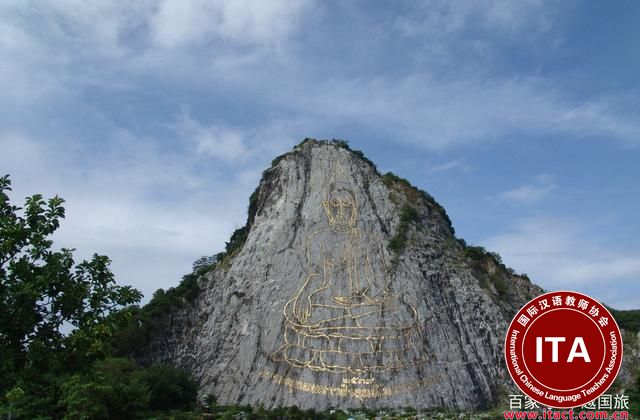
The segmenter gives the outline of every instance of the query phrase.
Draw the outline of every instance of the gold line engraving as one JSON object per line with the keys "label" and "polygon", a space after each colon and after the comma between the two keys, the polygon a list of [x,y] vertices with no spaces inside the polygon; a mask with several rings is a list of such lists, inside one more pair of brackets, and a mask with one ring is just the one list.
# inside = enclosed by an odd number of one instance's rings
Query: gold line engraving
{"label": "gold line engraving", "polygon": [[[284,362],[294,367],[319,372],[359,375],[385,371],[396,371],[428,361],[426,346],[416,308],[392,292],[385,257],[385,249],[380,239],[358,227],[357,196],[342,167],[337,163],[325,187],[322,203],[329,227],[312,232],[307,238],[306,254],[307,272],[301,288],[283,307],[284,332],[283,345],[270,355],[272,360]],[[366,384],[369,388],[353,388],[356,383],[343,381],[340,387],[331,387],[293,380],[273,373],[269,377],[275,382],[297,389],[314,393],[365,398],[388,395],[403,387],[387,388],[375,383],[375,378],[356,378],[357,384]]]}
{"label": "gold line engraving", "polygon": [[263,369],[258,376],[266,378],[279,385],[287,386],[291,391],[296,390],[307,392],[319,395],[324,395],[336,397],[349,397],[359,399],[380,398],[410,391],[420,388],[435,382],[434,378],[410,382],[393,386],[387,387],[371,383],[369,387],[363,388],[357,387],[361,382],[355,383],[348,379],[343,379],[341,386],[328,386],[315,384],[286,377]]}

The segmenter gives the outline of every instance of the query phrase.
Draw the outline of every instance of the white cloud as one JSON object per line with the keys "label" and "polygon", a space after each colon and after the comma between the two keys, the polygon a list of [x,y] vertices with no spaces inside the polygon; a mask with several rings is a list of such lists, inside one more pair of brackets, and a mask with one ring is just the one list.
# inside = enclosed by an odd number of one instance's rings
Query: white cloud
{"label": "white cloud", "polygon": [[530,30],[534,28],[545,29],[549,27],[549,4],[536,0],[521,1],[516,4],[507,0],[487,0],[483,1],[467,0],[452,2],[444,0],[437,0],[418,6],[419,10],[396,19],[395,24],[398,29],[411,36],[428,34],[432,36],[450,36],[465,29],[471,24],[480,25],[483,29],[498,31]]}
{"label": "white cloud", "polygon": [[300,135],[307,127],[316,125],[300,120],[283,118],[278,120],[269,121],[265,124],[247,127],[238,127],[218,122],[204,122],[192,116],[187,107],[183,107],[182,111],[171,126],[182,140],[188,143],[196,157],[212,157],[229,164],[234,164],[239,171],[239,165],[252,161],[252,165],[267,165],[271,158],[283,153],[301,140]]}
{"label": "white cloud", "polygon": [[481,13],[483,19],[486,26],[497,28],[508,31],[521,30],[532,30],[543,31],[548,30],[552,24],[551,11],[559,5],[550,5],[544,1],[536,0],[527,0],[517,3],[507,0],[491,0],[482,2],[470,1],[466,2],[476,5],[477,11]]}
{"label": "white cloud", "polygon": [[621,100],[617,98],[592,98],[585,102],[573,101],[558,87],[536,78],[528,78],[509,80],[490,80],[471,78],[442,81],[429,74],[416,74],[399,79],[388,78],[329,81],[319,85],[312,94],[292,98],[293,103],[309,113],[314,112],[328,124],[355,124],[374,128],[388,137],[434,149],[444,149],[472,143],[506,140],[517,141],[517,136],[525,134],[588,137],[613,139],[625,144],[640,144],[640,122],[625,113],[611,111]]}
{"label": "white cloud", "polygon": [[[55,237],[55,246],[76,247],[76,260],[87,258],[95,252],[109,256],[113,261],[113,271],[119,284],[130,284],[141,290],[148,300],[155,289],[176,286],[182,275],[190,271],[192,261],[203,255],[211,255],[224,249],[224,242],[238,225],[234,219],[242,220],[243,214],[231,215],[209,202],[193,201],[180,205],[169,205],[161,206],[140,201],[120,200],[115,204],[113,197],[101,199],[80,187],[87,195],[83,198],[62,194],[66,200],[67,217]],[[239,203],[248,198],[239,196],[234,198]],[[239,207],[233,202],[232,208]]]}
{"label": "white cloud", "polygon": [[640,126],[637,121],[625,112],[623,104],[638,93],[631,91],[630,96],[620,95],[593,99],[564,109],[558,109],[559,113],[555,117],[550,119],[552,125],[566,130],[568,125],[573,124],[578,134],[585,137],[594,136],[610,137],[621,140],[630,145],[640,145]]}
{"label": "white cloud", "polygon": [[213,125],[207,128],[201,128],[196,131],[194,139],[197,144],[197,152],[202,153],[228,160],[235,160],[245,155],[247,150],[243,140],[243,135],[241,131]]}
{"label": "white cloud", "polygon": [[35,138],[23,133],[5,133],[0,135],[0,163],[2,170],[10,174],[13,184],[12,202],[20,205],[24,196],[40,192],[47,198],[57,194],[64,198],[67,217],[55,237],[55,246],[77,248],[77,259],[90,257],[93,252],[105,254],[114,259],[114,272],[119,282],[141,288],[148,298],[154,289],[176,285],[181,275],[189,271],[193,261],[201,255],[210,255],[224,249],[224,244],[234,229],[244,224],[249,194],[257,183],[256,174],[247,170],[239,176],[217,176],[211,171],[199,172],[190,155],[176,149],[166,155],[151,139],[133,138],[131,133],[116,131],[106,134],[104,151],[97,157],[87,145],[74,139],[68,140]]}
{"label": "white cloud", "polygon": [[[88,3],[80,0],[50,0],[36,3],[31,10],[32,17],[38,17],[48,24],[51,35],[64,39],[67,44],[72,44],[80,52],[90,52],[115,58],[131,52],[134,46],[138,49],[151,46],[144,40],[150,40],[152,46],[173,48],[210,42],[216,38],[237,43],[275,46],[284,41],[297,30],[305,13],[313,7],[313,1],[257,0],[241,0],[230,2],[219,0],[206,1],[202,0],[183,1],[175,0],[163,0],[159,2],[144,0],[134,2],[99,0]],[[2,7],[14,16],[29,13],[17,3]]]}
{"label": "white cloud", "polygon": [[213,124],[206,126],[195,120],[188,113],[183,113],[178,119],[176,126],[178,133],[192,143],[195,148],[196,153],[221,159],[228,162],[232,162],[247,157],[246,134],[240,130],[217,124]]}
{"label": "white cloud", "polygon": [[[348,131],[365,137],[370,133],[431,149],[448,149],[494,141],[520,141],[521,134],[573,138],[589,137],[635,145],[640,144],[640,123],[630,110],[637,104],[637,91],[619,95],[598,95],[586,91],[579,100],[556,81],[532,76],[509,77],[489,66],[478,71],[458,70],[460,64],[476,63],[475,57],[491,57],[503,42],[538,44],[545,49],[559,41],[553,36],[538,40],[554,23],[555,6],[535,1],[515,5],[509,1],[434,1],[410,18],[397,19],[394,27],[427,48],[450,66],[385,66],[376,62],[389,44],[375,45],[366,60],[313,51],[295,45],[304,35],[331,45],[358,41],[340,39],[342,33],[329,33],[323,25],[304,25],[305,19],[316,18],[314,2],[260,1],[131,2],[52,0],[27,5],[20,1],[0,3],[0,123],[5,131],[0,136],[0,166],[13,175],[17,198],[32,192],[59,193],[68,200],[69,218],[62,227],[67,244],[127,259],[120,272],[142,288],[175,284],[177,278],[154,268],[158,260],[190,262],[199,254],[218,251],[234,227],[243,223],[247,197],[268,162],[304,137],[342,137]],[[560,268],[540,272],[541,278],[576,279],[597,277],[597,273],[613,272],[622,284],[637,271],[632,252],[607,253],[607,248],[586,249],[582,232],[563,222],[551,230],[530,222],[492,239],[519,270],[534,272],[539,262]],[[536,180],[503,193],[505,198],[526,204],[540,200],[553,189],[553,180]],[[171,140],[146,137],[139,132],[158,133],[180,103],[198,104],[198,113],[181,115],[168,124],[190,148]],[[218,98],[227,98],[240,111],[229,110],[236,122],[245,108],[256,119],[242,123],[225,121]],[[432,173],[465,168],[465,161],[453,160],[426,169]],[[363,29],[362,39],[378,30],[394,37],[390,27],[362,28],[355,20],[352,35]],[[515,245],[522,243],[532,252],[517,255]],[[219,161],[233,166],[233,171],[217,171]],[[470,26],[484,35],[476,39],[468,34]],[[534,41],[522,41],[532,33]],[[93,141],[82,140],[88,132]]]}
{"label": "white cloud", "polygon": [[217,80],[232,79],[246,74],[245,69],[264,69],[265,63],[285,55],[291,41],[314,6],[312,1],[289,2],[281,0],[202,1],[198,0],[185,2],[168,0],[158,3],[148,0],[132,2],[99,0],[90,3],[77,0],[46,0],[29,6],[23,2],[4,2],[0,4],[0,55],[4,58],[0,68],[0,89],[16,103],[42,103],[45,98],[59,103],[60,97],[84,94],[84,89],[96,87],[104,90],[134,89],[138,80],[156,79],[161,83],[179,83],[181,87],[187,86],[211,89]]}
{"label": "white cloud", "polygon": [[267,1],[262,0],[216,1],[197,0],[188,2],[177,0],[164,0],[150,20],[150,31],[155,44],[162,47],[178,47],[185,44],[205,42],[215,37],[246,44],[277,45],[290,35],[299,24],[300,15],[311,2],[275,0]]}
{"label": "white cloud", "polygon": [[48,64],[55,65],[57,63],[50,63],[48,50],[32,35],[9,19],[4,20],[0,13],[0,55],[2,59],[0,66],[0,90],[5,99],[0,102],[0,109],[9,105],[4,102],[10,102],[12,107],[29,105],[39,100],[44,96],[62,91],[58,77],[54,74],[37,70]]}
{"label": "white cloud", "polygon": [[499,195],[519,204],[531,204],[537,202],[545,196],[552,190],[553,186],[549,185],[542,186],[527,184],[512,190],[506,191]]}
{"label": "white cloud", "polygon": [[[466,0],[456,1],[437,0],[415,4],[410,12],[395,17],[389,29],[418,42],[416,46],[415,58],[432,66],[445,64],[455,68],[462,62],[461,55],[472,59],[472,67],[478,62],[490,61],[501,55],[500,46],[518,44],[527,49],[528,54],[535,54],[562,44],[562,39],[554,32],[557,22],[563,15],[562,11],[571,5],[563,3],[550,4],[536,0],[521,1],[516,3],[506,0]],[[480,71],[482,67],[475,67]]]}
{"label": "white cloud", "polygon": [[495,236],[483,241],[483,245],[489,250],[498,252],[508,266],[513,267],[516,271],[528,273],[534,282],[549,290],[572,289],[590,294],[617,308],[640,307],[640,285],[637,280],[640,276],[640,250],[617,248],[602,244],[596,236],[575,219],[542,218],[538,217],[523,220],[514,226],[509,232]]}
{"label": "white cloud", "polygon": [[440,164],[430,165],[427,171],[429,174],[433,174],[443,172],[454,170],[460,170],[464,172],[468,172],[472,169],[466,162],[460,159],[456,159],[454,160],[448,161]]}
{"label": "white cloud", "polygon": [[0,149],[4,152],[0,154],[0,165],[5,171],[15,165],[16,167],[33,166],[40,166],[44,160],[45,157],[37,143],[23,133],[17,132],[2,132],[0,135]]}
{"label": "white cloud", "polygon": [[514,189],[508,190],[498,194],[498,198],[505,199],[515,204],[526,205],[530,205],[538,202],[550,193],[550,192],[557,187],[553,181],[553,177],[547,174],[543,174],[536,177],[533,183],[523,185]]}
{"label": "white cloud", "polygon": [[90,54],[93,60],[98,57],[111,59],[120,58],[131,52],[130,45],[126,38],[134,31],[143,26],[146,18],[152,8],[152,2],[144,0],[129,3],[116,1],[100,0],[89,2],[84,2],[80,0],[48,0],[35,5],[35,15],[42,18],[52,38],[48,41],[62,49],[70,48],[69,53],[79,56]]}
{"label": "white cloud", "polygon": [[172,47],[202,39],[215,27],[217,23],[208,12],[205,2],[163,1],[156,14],[152,17],[150,22],[152,38],[155,44],[166,47]]}
{"label": "white cloud", "polygon": [[[1,23],[0,32],[8,34],[1,49],[10,57],[0,69],[0,87],[15,99],[32,96],[43,104],[42,95],[52,92],[50,99],[58,106],[60,96],[76,92],[80,98],[87,85],[110,91],[135,85],[137,79],[175,86],[179,90],[198,90],[203,96],[225,89],[256,103],[257,107],[273,110],[267,122],[259,122],[260,126],[278,124],[284,114],[288,120],[306,120],[305,126],[326,132],[333,138],[346,127],[368,127],[389,137],[435,149],[442,149],[479,142],[514,139],[524,132],[543,135],[554,134],[577,137],[602,137],[636,145],[640,142],[640,122],[626,110],[630,101],[626,95],[593,97],[581,100],[572,99],[562,87],[550,81],[533,77],[510,78],[486,77],[481,73],[452,78],[433,70],[355,79],[339,73],[327,78],[305,70],[310,64],[301,50],[283,48],[302,27],[301,23],[315,6],[312,2],[260,1],[223,2],[183,2],[167,0],[159,5],[148,2],[137,2],[129,8],[126,3],[104,1],[92,4],[69,0],[39,4],[36,8],[40,20],[28,22],[21,18],[27,11],[16,6],[7,13],[11,18]],[[463,31],[468,22],[478,18],[493,30],[514,25],[520,28],[541,20],[523,17],[553,14],[535,0],[519,8],[498,0],[486,2],[437,2],[419,13],[425,20],[420,24],[442,33]],[[202,141],[203,153],[216,153],[207,144],[220,144],[220,155],[231,158],[242,152],[243,140],[235,132],[217,131],[211,126],[211,139]],[[43,25],[46,37],[40,36],[29,25]],[[450,39],[443,39],[442,47],[451,53],[449,46]],[[296,138],[315,134],[296,132]]]}

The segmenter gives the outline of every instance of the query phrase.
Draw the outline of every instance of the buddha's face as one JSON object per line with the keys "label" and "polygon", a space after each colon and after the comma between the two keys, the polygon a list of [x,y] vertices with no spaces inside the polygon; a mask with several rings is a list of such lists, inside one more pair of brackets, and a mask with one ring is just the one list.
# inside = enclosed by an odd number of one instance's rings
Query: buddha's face
{"label": "buddha's face", "polygon": [[323,201],[323,206],[331,225],[338,227],[354,227],[356,219],[356,205],[354,197],[350,191],[344,190],[339,190],[331,193],[328,199]]}

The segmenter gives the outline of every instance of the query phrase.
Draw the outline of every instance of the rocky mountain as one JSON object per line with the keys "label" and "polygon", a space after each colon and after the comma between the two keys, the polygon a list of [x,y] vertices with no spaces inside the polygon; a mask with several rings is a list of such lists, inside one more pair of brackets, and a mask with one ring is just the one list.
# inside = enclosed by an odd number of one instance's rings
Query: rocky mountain
{"label": "rocky mountain", "polygon": [[495,404],[500,390],[512,383],[505,370],[502,353],[503,335],[515,311],[543,290],[503,265],[499,257],[457,239],[445,211],[431,196],[392,174],[380,174],[373,163],[341,141],[306,140],[289,152],[273,161],[250,200],[247,225],[235,233],[224,254],[220,254],[210,270],[192,282],[189,296],[181,297],[181,303],[164,313],[162,332],[153,338],[140,358],[147,362],[167,362],[191,371],[200,383],[202,395],[214,394],[220,404],[243,404],[324,409],[328,407],[395,407],[477,409]]}

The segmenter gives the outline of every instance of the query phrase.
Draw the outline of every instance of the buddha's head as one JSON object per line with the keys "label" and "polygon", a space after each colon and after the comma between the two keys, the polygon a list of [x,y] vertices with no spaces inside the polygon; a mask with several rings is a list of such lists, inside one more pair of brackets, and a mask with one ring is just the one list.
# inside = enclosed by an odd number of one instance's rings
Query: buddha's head
{"label": "buddha's head", "polygon": [[330,225],[335,228],[343,229],[344,228],[353,228],[356,226],[357,214],[357,210],[355,194],[348,184],[343,182],[332,182],[326,192],[325,197],[322,203]]}

